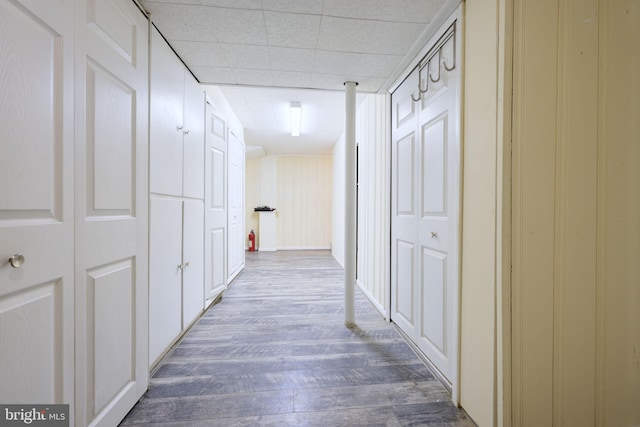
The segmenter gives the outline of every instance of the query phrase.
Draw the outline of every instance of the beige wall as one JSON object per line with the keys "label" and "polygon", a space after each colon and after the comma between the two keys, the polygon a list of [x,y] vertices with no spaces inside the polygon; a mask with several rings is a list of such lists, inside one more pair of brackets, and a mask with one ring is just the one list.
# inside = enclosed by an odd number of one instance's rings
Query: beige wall
{"label": "beige wall", "polygon": [[496,361],[499,353],[496,329],[496,302],[501,266],[500,254],[501,228],[497,224],[504,194],[500,180],[503,166],[500,121],[502,106],[499,102],[503,95],[504,79],[499,67],[499,55],[504,49],[504,40],[499,38],[500,25],[499,0],[476,0],[465,3],[465,33],[463,119],[463,181],[462,224],[460,398],[461,405],[479,426],[491,426],[498,423],[497,410],[499,400],[496,377],[501,370],[496,370]]}
{"label": "beige wall", "polygon": [[253,211],[256,206],[267,205],[277,208],[276,215],[276,245],[278,249],[327,249],[331,248],[332,230],[332,175],[333,171],[332,156],[311,156],[279,155],[247,160],[246,167],[246,228],[247,235],[252,228],[259,235],[258,214]]}
{"label": "beige wall", "polygon": [[515,4],[514,43],[513,202],[513,425],[640,426],[640,254],[640,59],[638,53],[640,38],[640,4],[636,1],[585,0],[581,1],[555,0],[536,1],[516,0]]}

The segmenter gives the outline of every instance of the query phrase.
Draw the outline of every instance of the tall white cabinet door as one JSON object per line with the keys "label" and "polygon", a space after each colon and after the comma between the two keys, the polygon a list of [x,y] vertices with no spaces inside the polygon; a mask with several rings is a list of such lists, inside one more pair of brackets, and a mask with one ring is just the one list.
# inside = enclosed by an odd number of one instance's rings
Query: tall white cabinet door
{"label": "tall white cabinet door", "polygon": [[204,301],[204,203],[200,200],[185,200],[183,203],[183,235],[182,240],[183,244],[182,255],[183,268],[182,293],[182,329],[186,329],[199,314],[203,311]]}
{"label": "tall white cabinet door", "polygon": [[227,159],[226,122],[222,116],[216,113],[213,107],[208,103],[206,113],[206,145],[207,143],[205,170],[205,301],[210,304],[218,295],[226,289],[227,253]]}
{"label": "tall white cabinet door", "polygon": [[229,232],[228,255],[229,264],[228,269],[229,273],[228,282],[230,282],[240,271],[244,265],[244,171],[244,143],[240,140],[231,132],[229,132],[228,144],[229,174],[228,201],[229,210],[228,213],[228,226]]}
{"label": "tall white cabinet door", "polygon": [[149,272],[149,365],[153,364],[180,333],[182,329],[182,312],[180,303],[182,296],[182,200],[152,197],[150,201],[150,211]]}
{"label": "tall white cabinet door", "polygon": [[412,92],[418,85],[418,74],[414,71],[394,93],[392,97],[392,218],[391,269],[392,277],[391,318],[410,337],[416,337],[420,322],[418,258],[419,252],[416,225],[419,207],[417,186],[419,177],[417,160],[418,138],[417,126],[418,122],[418,106],[412,99]]}
{"label": "tall white cabinet door", "polygon": [[205,119],[205,97],[204,92],[200,87],[196,80],[185,69],[184,87],[184,112],[183,143],[183,184],[182,195],[185,197],[204,199],[204,173]]}
{"label": "tall white cabinet door", "polygon": [[126,0],[90,0],[76,3],[75,94],[76,98],[75,159],[75,207],[76,355],[76,425],[116,425],[144,393],[148,384],[148,95],[148,22],[132,1]]}
{"label": "tall white cabinet door", "polygon": [[[4,2],[0,3],[0,129],[0,251],[0,393],[0,403],[70,403],[73,412],[74,287],[73,268],[73,164],[73,12],[71,2]],[[15,257],[13,268],[8,259],[19,253],[25,261],[20,264],[20,256]]]}
{"label": "tall white cabinet door", "polygon": [[151,50],[151,68],[150,82],[151,86],[150,137],[150,191],[154,193],[178,196],[182,196],[183,158],[183,102],[184,80],[184,66],[154,27],[152,31]]}

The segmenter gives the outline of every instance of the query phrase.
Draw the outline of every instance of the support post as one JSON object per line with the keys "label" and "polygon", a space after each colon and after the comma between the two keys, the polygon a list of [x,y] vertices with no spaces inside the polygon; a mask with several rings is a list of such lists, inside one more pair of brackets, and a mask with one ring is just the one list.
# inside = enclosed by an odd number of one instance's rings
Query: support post
{"label": "support post", "polygon": [[345,94],[345,205],[345,325],[349,328],[355,327],[355,292],[356,270],[356,156],[356,137],[355,133],[356,123],[356,82],[349,81],[344,83],[346,89]]}

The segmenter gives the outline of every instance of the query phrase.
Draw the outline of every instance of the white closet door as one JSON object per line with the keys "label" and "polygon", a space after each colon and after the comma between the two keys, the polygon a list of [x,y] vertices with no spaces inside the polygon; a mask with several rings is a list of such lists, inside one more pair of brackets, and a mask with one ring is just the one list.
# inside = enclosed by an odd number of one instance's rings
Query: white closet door
{"label": "white closet door", "polygon": [[228,191],[229,205],[229,217],[228,221],[229,233],[229,276],[228,281],[232,281],[244,265],[244,177],[244,143],[237,138],[232,132],[229,132],[228,146],[229,158],[229,187]]}
{"label": "white closet door", "polygon": [[75,95],[76,99],[75,157],[76,257],[75,273],[76,293],[76,425],[116,425],[144,393],[148,383],[148,153],[148,22],[132,1],[126,0],[89,0],[76,3]]}
{"label": "white closet door", "polygon": [[[392,320],[398,325],[451,384],[456,384],[459,288],[460,170],[460,57],[455,58],[453,44],[460,41],[460,36],[450,38],[431,60],[430,66],[422,68],[420,80],[416,69],[393,94],[392,141]],[[412,97],[418,97],[418,80],[424,89],[419,101],[413,101]],[[454,63],[458,66],[446,71],[445,66],[451,68]],[[441,33],[450,34],[444,26]]]}
{"label": "white closet door", "polygon": [[204,199],[204,157],[205,135],[205,99],[204,92],[200,87],[196,80],[190,75],[188,71],[185,71],[184,86],[184,122],[183,135],[183,185],[182,196],[187,197],[200,199]]}
{"label": "white closet door", "polygon": [[418,262],[418,237],[416,227],[419,207],[418,196],[419,175],[417,157],[418,144],[417,135],[417,104],[412,100],[411,96],[418,83],[418,74],[414,71],[394,93],[392,99],[392,241],[391,247],[392,297],[392,320],[410,337],[414,339],[419,328],[420,320],[420,298]]}
{"label": "white closet door", "polygon": [[[436,83],[429,81],[429,89],[419,104],[421,110],[419,114],[419,142],[418,156],[420,175],[420,207],[417,233],[420,252],[418,261],[420,273],[419,279],[421,315],[419,332],[416,338],[419,347],[449,381],[453,381],[456,361],[456,319],[458,311],[459,256],[460,152],[459,113],[459,74],[457,69],[447,73],[442,66]],[[451,64],[453,38],[442,48],[443,62]],[[427,69],[423,69],[423,81],[428,78]],[[430,71],[436,77],[437,70]],[[437,69],[437,55],[434,61]]]}
{"label": "white closet door", "polygon": [[182,329],[182,314],[181,309],[182,287],[182,201],[177,199],[168,199],[152,197],[150,201],[150,236],[149,319],[149,365],[154,364],[159,357],[180,333]]}
{"label": "white closet door", "polygon": [[[73,174],[74,168],[73,145],[73,10],[69,2],[4,2],[0,3],[0,194],[0,376],[0,403],[68,403],[73,414],[74,285],[73,270]],[[7,261],[16,253],[24,256],[24,264],[19,266],[17,258],[14,267]]]}
{"label": "white closet door", "polygon": [[154,193],[178,196],[182,196],[183,160],[183,130],[184,121],[183,114],[184,66],[154,27],[152,31],[151,48],[151,69],[150,86],[151,90],[150,133],[150,191]]}
{"label": "white closet door", "polygon": [[227,158],[226,123],[222,116],[216,113],[211,105],[207,105],[206,124],[206,140],[207,148],[206,152],[205,205],[205,298],[210,304],[226,287],[227,255]]}
{"label": "white closet door", "polygon": [[182,329],[187,328],[196,317],[202,312],[204,304],[204,206],[201,200],[185,200],[183,203],[183,212],[182,263],[183,267],[182,292]]}

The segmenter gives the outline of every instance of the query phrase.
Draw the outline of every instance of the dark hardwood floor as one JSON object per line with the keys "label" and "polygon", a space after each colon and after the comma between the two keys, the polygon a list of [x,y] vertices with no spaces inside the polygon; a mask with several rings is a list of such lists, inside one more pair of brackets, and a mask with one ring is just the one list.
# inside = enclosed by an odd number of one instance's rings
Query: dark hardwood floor
{"label": "dark hardwood floor", "polygon": [[384,321],[360,292],[356,291],[356,328],[349,329],[344,326],[343,297],[343,271],[327,251],[247,252],[245,270],[237,277],[218,304],[209,309],[153,375],[149,390],[124,420],[122,425],[207,426],[473,426],[472,422],[450,402],[450,395],[406,344],[391,325]]}

